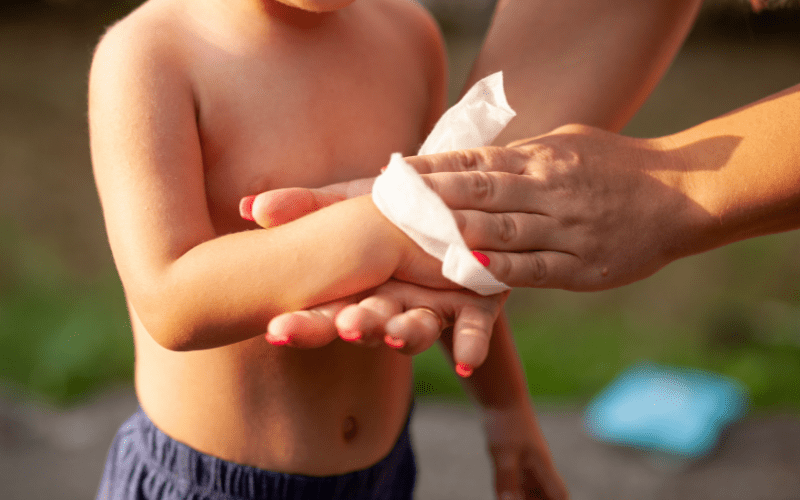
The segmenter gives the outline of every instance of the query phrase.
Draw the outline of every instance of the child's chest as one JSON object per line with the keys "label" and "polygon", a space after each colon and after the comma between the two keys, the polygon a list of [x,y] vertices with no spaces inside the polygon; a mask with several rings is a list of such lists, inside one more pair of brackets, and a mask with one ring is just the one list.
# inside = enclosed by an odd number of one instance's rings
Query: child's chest
{"label": "child's chest", "polygon": [[226,220],[238,217],[238,204],[241,197],[277,188],[298,186],[315,187],[355,178],[376,176],[394,151],[413,155],[422,140],[429,107],[427,78],[413,55],[383,47],[381,54],[373,53],[378,48],[370,46],[344,54],[329,53],[303,59],[297,54],[292,61],[276,56],[254,61],[249,65],[222,57],[208,72],[198,90],[198,123],[210,213],[217,227],[228,227]]}

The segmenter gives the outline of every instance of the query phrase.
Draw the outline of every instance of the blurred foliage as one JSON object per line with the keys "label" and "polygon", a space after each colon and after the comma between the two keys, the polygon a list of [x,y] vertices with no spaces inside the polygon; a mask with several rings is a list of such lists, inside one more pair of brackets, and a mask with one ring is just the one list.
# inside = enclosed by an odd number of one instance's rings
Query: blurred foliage
{"label": "blurred foliage", "polygon": [[0,228],[0,252],[4,257],[0,265],[0,354],[0,384],[56,404],[66,404],[80,401],[115,381],[131,381],[133,372],[133,357],[132,340],[120,282],[112,270],[89,282],[69,272],[60,259],[49,247],[24,238],[12,225],[5,223]]}
{"label": "blurred foliage", "polygon": [[[531,396],[536,400],[564,400],[584,403],[630,365],[646,360],[673,366],[700,368],[732,377],[748,388],[753,408],[800,411],[800,308],[785,306],[783,320],[775,323],[775,330],[753,329],[763,311],[734,309],[712,310],[706,319],[708,323],[684,325],[684,331],[676,331],[676,325],[634,321],[618,310],[580,310],[555,309],[544,314],[511,313],[518,352],[523,362]],[[434,348],[415,358],[415,391],[418,397],[431,397],[461,399],[466,397],[445,357]],[[714,335],[726,336],[723,341]]]}

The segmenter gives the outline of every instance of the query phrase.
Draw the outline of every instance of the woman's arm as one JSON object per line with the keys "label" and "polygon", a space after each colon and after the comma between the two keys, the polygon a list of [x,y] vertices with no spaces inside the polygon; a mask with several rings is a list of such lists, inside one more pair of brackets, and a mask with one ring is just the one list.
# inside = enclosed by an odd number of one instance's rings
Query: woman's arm
{"label": "woman's arm", "polygon": [[689,234],[683,248],[679,248],[671,257],[680,257],[712,249],[736,241],[800,228],[800,104],[800,84],[786,90],[713,120],[659,140],[665,149],[678,159],[682,173],[675,182],[700,209],[687,219],[682,230]]}
{"label": "woman's arm", "polygon": [[[407,159],[420,171],[442,171],[427,178],[432,186],[452,209],[460,209],[456,214],[467,244],[489,255],[491,273],[510,285],[577,290],[598,290],[624,285],[647,277],[674,260],[743,239],[800,228],[800,100],[800,85],[679,133],[655,139],[635,139],[590,127],[573,125],[503,148],[487,148]],[[469,165],[474,171],[463,174],[445,173]]]}
{"label": "woman's arm", "polygon": [[261,229],[217,236],[209,215],[193,95],[180,52],[170,45],[171,37],[131,37],[130,28],[117,26],[106,35],[96,52],[90,77],[90,127],[93,165],[112,251],[130,303],[156,341],[169,349],[184,350],[207,348],[240,341],[264,332],[270,318],[284,311],[301,309],[369,288],[386,281],[405,264],[415,245],[380,214],[368,196],[349,200],[287,225],[268,230]]}
{"label": "woman's arm", "polygon": [[518,115],[495,140],[494,145],[504,145],[513,140],[542,134],[567,123],[580,123],[614,131],[620,130],[644,102],[677,54],[698,13],[703,0],[501,0],[496,8],[492,23],[464,90],[483,77],[500,70],[504,71],[507,99]]}
{"label": "woman's arm", "polygon": [[[505,313],[501,313],[494,325],[486,360],[478,369],[458,364],[455,370],[466,377],[461,377],[462,384],[481,409],[490,453],[495,467],[495,486],[498,499],[510,498],[524,500],[543,498],[551,500],[570,498],[568,492],[554,465],[547,443],[537,422],[528,393],[528,388],[518,354],[514,345],[511,329]],[[451,356],[458,359],[460,351],[469,345],[469,339],[444,333],[441,338],[442,344]]]}

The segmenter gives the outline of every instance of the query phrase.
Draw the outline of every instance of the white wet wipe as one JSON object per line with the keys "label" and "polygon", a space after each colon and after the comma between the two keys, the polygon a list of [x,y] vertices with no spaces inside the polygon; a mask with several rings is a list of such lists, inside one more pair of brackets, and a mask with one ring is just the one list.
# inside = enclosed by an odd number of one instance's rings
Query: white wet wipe
{"label": "white wet wipe", "polygon": [[[452,213],[437,194],[426,185],[416,170],[404,161],[401,153],[394,153],[385,171],[376,179],[372,189],[373,201],[381,212],[425,251],[443,262],[442,271],[443,276],[460,285],[482,295],[491,295],[510,289],[507,285],[495,279],[472,254],[461,236]],[[516,114],[508,105],[503,88],[502,72],[498,72],[483,79],[475,84],[457,104],[444,113],[419,150],[419,155],[424,155],[489,145]]]}

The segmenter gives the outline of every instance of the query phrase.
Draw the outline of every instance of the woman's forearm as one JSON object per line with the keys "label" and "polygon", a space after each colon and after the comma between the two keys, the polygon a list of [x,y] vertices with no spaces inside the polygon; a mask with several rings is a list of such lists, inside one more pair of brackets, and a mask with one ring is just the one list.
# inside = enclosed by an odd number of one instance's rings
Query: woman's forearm
{"label": "woman's forearm", "polygon": [[[684,254],[698,253],[743,239],[800,228],[800,120],[800,84],[757,102],[679,133],[658,139],[676,160],[680,170],[677,183],[697,207],[684,222],[689,225],[684,232],[689,238],[684,248]],[[663,171],[661,175],[675,178],[675,172]]]}
{"label": "woman's forearm", "polygon": [[406,237],[383,217],[367,196],[340,203],[283,226],[229,234],[200,243],[186,252],[152,278],[150,289],[129,297],[146,327],[157,341],[166,347],[177,350],[203,349],[237,342],[265,332],[269,320],[279,313],[302,309],[371,288],[385,282],[402,263],[404,245],[410,244]]}
{"label": "woman's forearm", "polygon": [[496,71],[504,70],[508,100],[518,115],[495,141],[495,145],[504,145],[514,140],[542,134],[567,123],[580,123],[614,131],[620,130],[640,107],[668,67],[685,39],[701,5],[702,0],[507,0],[499,4],[483,46],[465,86],[465,91],[481,78]]}

